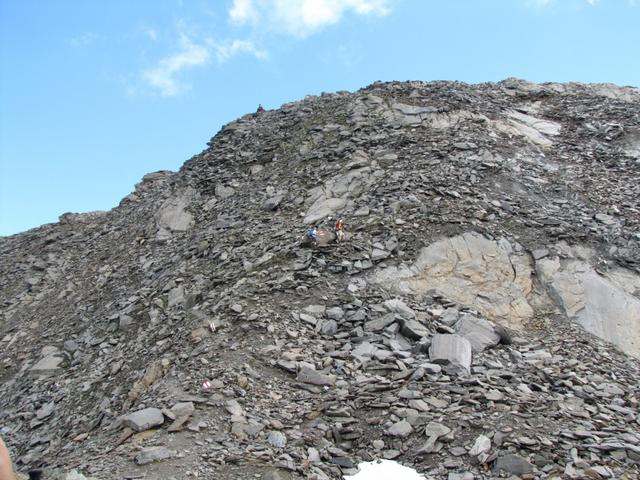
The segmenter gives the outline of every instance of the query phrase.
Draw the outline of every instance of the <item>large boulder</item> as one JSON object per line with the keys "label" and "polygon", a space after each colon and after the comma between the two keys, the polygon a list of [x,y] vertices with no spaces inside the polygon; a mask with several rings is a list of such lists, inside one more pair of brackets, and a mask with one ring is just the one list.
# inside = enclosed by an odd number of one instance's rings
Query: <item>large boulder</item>
{"label": "large boulder", "polygon": [[456,333],[467,339],[471,344],[473,352],[477,353],[500,343],[501,337],[495,330],[494,325],[490,322],[484,319],[478,318],[472,315],[463,315],[458,321],[455,326]]}
{"label": "large boulder", "polygon": [[429,349],[429,355],[431,362],[439,364],[443,364],[446,372],[453,374],[469,374],[472,356],[472,350],[471,343],[465,338],[459,335],[453,334],[435,334]]}

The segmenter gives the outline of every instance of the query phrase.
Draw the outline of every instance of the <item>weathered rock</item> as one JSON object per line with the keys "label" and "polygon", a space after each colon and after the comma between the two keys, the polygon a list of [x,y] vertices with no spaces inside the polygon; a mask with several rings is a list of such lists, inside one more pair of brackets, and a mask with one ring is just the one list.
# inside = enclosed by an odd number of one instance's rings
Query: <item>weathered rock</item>
{"label": "weathered rock", "polygon": [[129,414],[122,417],[123,425],[132,429],[137,432],[141,432],[160,425],[164,424],[164,416],[161,410],[157,408],[150,407]]}
{"label": "weathered rock", "polygon": [[471,344],[467,339],[458,335],[448,334],[437,334],[433,337],[429,352],[429,357],[432,362],[445,365],[445,369],[453,373],[470,373],[470,369],[472,354]]}
{"label": "weathered rock", "polygon": [[533,465],[521,456],[514,454],[508,454],[503,456],[499,456],[494,463],[494,471],[499,472],[505,471],[504,472],[515,475],[524,475],[533,472]]}
{"label": "weathered rock", "polygon": [[178,453],[176,451],[168,449],[162,446],[156,446],[152,447],[148,447],[142,448],[140,452],[135,458],[135,462],[139,465],[145,465],[154,462],[160,461],[171,458],[175,457]]}
{"label": "weathered rock", "polygon": [[284,197],[283,195],[277,195],[275,196],[270,198],[266,200],[263,204],[263,209],[269,211],[273,211],[277,209],[281,203]]}
{"label": "weathered rock", "polygon": [[491,442],[489,438],[485,435],[481,435],[476,438],[473,446],[469,451],[469,456],[477,456],[483,453],[488,452],[491,448]]}
{"label": "weathered rock", "polygon": [[527,298],[532,289],[531,278],[532,270],[528,256],[515,253],[513,246],[506,240],[493,241],[475,233],[467,233],[459,236],[436,242],[423,249],[412,266],[392,267],[375,272],[374,277],[375,281],[396,291],[403,292],[425,293],[431,290],[436,290],[462,304],[473,305],[487,318],[517,329],[534,314]]}
{"label": "weathered rock", "polygon": [[413,427],[407,421],[403,420],[403,421],[398,422],[393,425],[387,430],[387,434],[393,436],[401,437],[405,437],[409,435],[413,432]]}
{"label": "weathered rock", "polygon": [[500,336],[495,332],[494,325],[486,320],[469,315],[465,315],[455,324],[455,330],[457,334],[465,338],[471,343],[472,351],[475,353],[481,352],[485,349],[497,345],[500,341]]}
{"label": "weathered rock", "polygon": [[[640,143],[640,92],[608,85],[534,84],[512,79],[496,84],[399,82],[377,83],[359,91],[311,96],[278,109],[251,113],[226,126],[178,171],[149,175],[115,209],[97,214],[65,214],[58,222],[0,240],[0,399],[0,432],[23,470],[53,464],[64,470],[79,465],[101,478],[172,476],[190,478],[252,478],[271,473],[288,480],[305,476],[325,480],[353,474],[357,463],[375,457],[420,465],[426,477],[459,479],[506,476],[626,478],[638,462],[638,361],[569,321],[612,302],[600,319],[615,318],[631,337],[634,325],[620,321],[638,296],[640,187],[637,178]],[[160,405],[167,428],[137,433],[114,416]],[[137,447],[161,446],[181,452],[161,465],[132,466]],[[306,214],[315,214],[320,232],[317,249],[304,239]],[[348,239],[336,244],[333,226],[337,214],[345,219]],[[50,369],[35,373],[29,369],[45,358],[54,358]],[[503,474],[486,470],[493,462],[507,466]]]}
{"label": "weathered rock", "polygon": [[335,375],[329,375],[323,374],[317,371],[307,367],[302,367],[298,372],[297,376],[297,380],[301,382],[315,385],[326,386],[331,386],[335,384],[336,379]]}
{"label": "weathered rock", "polygon": [[407,337],[411,339],[418,340],[422,338],[430,335],[429,330],[423,325],[417,321],[413,320],[401,320],[401,333]]}
{"label": "weathered rock", "polygon": [[553,298],[557,298],[569,318],[575,319],[588,331],[619,346],[625,352],[640,359],[640,300],[635,292],[640,292],[640,276],[621,268],[614,269],[601,276],[585,259],[575,258],[579,256],[590,258],[594,253],[588,250],[568,249],[568,253],[574,259],[562,260],[558,257],[541,259],[536,265],[539,277],[547,286]]}
{"label": "weathered rock", "polygon": [[276,448],[285,448],[287,441],[286,436],[282,432],[278,431],[271,431],[267,438],[268,443],[272,446]]}

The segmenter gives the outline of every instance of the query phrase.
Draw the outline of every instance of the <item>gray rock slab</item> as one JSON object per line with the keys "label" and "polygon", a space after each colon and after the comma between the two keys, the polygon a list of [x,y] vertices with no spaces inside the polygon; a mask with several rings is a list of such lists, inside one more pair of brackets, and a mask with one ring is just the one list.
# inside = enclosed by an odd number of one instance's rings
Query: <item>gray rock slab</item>
{"label": "gray rock slab", "polygon": [[325,313],[328,318],[330,319],[339,320],[343,318],[345,313],[343,309],[340,307],[332,307],[327,309]]}
{"label": "gray rock slab", "polygon": [[466,315],[461,317],[455,326],[456,333],[465,338],[471,343],[473,353],[479,353],[486,349],[497,345],[500,341],[500,336],[495,332],[493,324],[486,320],[470,315]]}
{"label": "gray rock slab", "polygon": [[473,446],[469,451],[469,456],[477,456],[483,453],[488,452],[491,448],[491,441],[488,437],[484,435],[479,435],[476,439]]}
{"label": "gray rock slab", "polygon": [[384,302],[384,307],[391,312],[396,313],[401,316],[407,319],[414,319],[416,315],[414,311],[401,300],[399,299],[391,299]]}
{"label": "gray rock slab", "polygon": [[407,436],[413,432],[413,428],[410,423],[405,420],[403,420],[394,424],[387,430],[387,434],[392,436],[403,437]]}
{"label": "gray rock slab", "polygon": [[54,372],[60,369],[61,365],[64,361],[63,357],[55,355],[49,355],[44,357],[35,364],[30,370],[35,373],[41,373]]}
{"label": "gray rock slab", "polygon": [[472,356],[472,350],[471,343],[464,337],[454,334],[437,334],[433,337],[429,352],[430,361],[436,363],[445,365],[445,370],[451,373],[465,373],[469,375]]}
{"label": "gray rock slab", "polygon": [[176,404],[171,408],[171,412],[177,416],[175,417],[181,417],[188,416],[192,415],[195,410],[194,402],[181,402]]}
{"label": "gray rock slab", "polygon": [[448,434],[451,432],[451,428],[448,427],[440,423],[431,421],[433,422],[429,422],[425,428],[425,434],[428,438],[433,436],[439,438]]}
{"label": "gray rock slab", "polygon": [[378,318],[369,321],[364,324],[364,332],[376,332],[380,331],[384,329],[395,321],[395,315],[392,313],[390,313]]}
{"label": "gray rock slab", "polygon": [[336,381],[335,375],[327,375],[307,367],[303,367],[298,371],[297,378],[299,382],[322,386],[333,386]]}
{"label": "gray rock slab", "polygon": [[415,340],[419,340],[430,335],[430,333],[426,326],[415,320],[403,320],[400,322],[401,328],[401,333],[408,338]]}
{"label": "gray rock slab", "polygon": [[262,208],[267,211],[274,211],[278,208],[284,197],[283,195],[277,195],[268,199],[263,203]]}
{"label": "gray rock slab", "polygon": [[497,458],[494,464],[494,471],[499,472],[503,471],[515,475],[524,475],[533,472],[533,465],[524,458],[516,454],[508,454]]}
{"label": "gray rock slab", "polygon": [[175,457],[178,453],[163,446],[155,446],[151,447],[142,448],[139,454],[135,458],[135,462],[139,465],[143,465]]}
{"label": "gray rock slab", "polygon": [[162,425],[164,422],[164,416],[161,410],[153,407],[149,407],[129,414],[123,417],[122,416],[123,424],[137,432],[145,431],[156,426]]}

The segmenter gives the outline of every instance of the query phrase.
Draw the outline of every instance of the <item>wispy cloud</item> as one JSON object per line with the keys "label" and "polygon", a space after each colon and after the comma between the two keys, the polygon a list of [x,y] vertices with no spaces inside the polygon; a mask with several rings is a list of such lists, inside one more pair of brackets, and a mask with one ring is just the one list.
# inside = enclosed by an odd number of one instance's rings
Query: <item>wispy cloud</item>
{"label": "wispy cloud", "polygon": [[160,92],[164,96],[172,96],[189,87],[180,83],[176,77],[183,70],[205,64],[209,61],[210,56],[208,48],[204,45],[193,43],[187,36],[183,34],[180,39],[180,50],[160,60],[156,67],[143,72],[143,77],[149,84]]}
{"label": "wispy cloud", "polygon": [[[531,7],[540,8],[549,6],[554,5],[560,2],[560,0],[526,0],[526,4]],[[587,3],[591,6],[594,6],[601,1],[599,0],[579,0],[579,2]],[[634,1],[636,0],[629,0]]]}
{"label": "wispy cloud", "polygon": [[241,26],[248,25],[266,31],[288,34],[296,37],[303,38],[318,32],[328,26],[336,24],[348,13],[359,15],[382,16],[389,14],[391,0],[234,0],[229,12],[229,19],[234,25]]}
{"label": "wispy cloud", "polygon": [[[363,16],[384,16],[390,13],[390,5],[397,0],[233,0],[227,12],[229,24],[236,27],[249,27],[248,38],[235,38],[237,34],[222,40],[206,37],[207,34],[185,25],[183,21],[178,21],[179,39],[175,51],[161,59],[154,66],[143,71],[141,75],[142,81],[163,96],[173,96],[189,90],[190,86],[185,79],[185,71],[212,63],[222,64],[239,55],[249,55],[261,60],[268,59],[268,52],[257,44],[263,45],[265,38],[274,33],[288,35],[302,39],[340,22],[348,14]],[[144,27],[142,31],[152,40],[159,39],[159,33],[152,28]],[[345,64],[349,62],[350,52],[340,52]]]}
{"label": "wispy cloud", "polygon": [[157,40],[159,35],[157,30],[155,28],[147,26],[143,26],[141,29],[144,34],[150,39],[154,41],[156,41]]}
{"label": "wispy cloud", "polygon": [[244,53],[249,54],[259,59],[265,60],[268,57],[267,52],[256,47],[253,42],[246,40],[233,40],[223,43],[219,43],[211,42],[211,46],[216,55],[217,60],[221,63],[226,61],[235,55]]}
{"label": "wispy cloud", "polygon": [[76,47],[85,47],[90,45],[100,39],[100,35],[92,32],[86,32],[71,38],[68,41],[69,45]]}
{"label": "wispy cloud", "polygon": [[142,77],[146,83],[156,90],[163,96],[174,96],[189,89],[190,85],[180,79],[181,73],[185,70],[208,64],[213,57],[218,63],[223,63],[238,54],[249,54],[261,59],[266,58],[266,53],[255,46],[250,40],[235,40],[223,42],[217,42],[210,38],[200,42],[194,41],[182,32],[179,42],[179,47],[176,52],[160,60],[155,67],[142,72]]}

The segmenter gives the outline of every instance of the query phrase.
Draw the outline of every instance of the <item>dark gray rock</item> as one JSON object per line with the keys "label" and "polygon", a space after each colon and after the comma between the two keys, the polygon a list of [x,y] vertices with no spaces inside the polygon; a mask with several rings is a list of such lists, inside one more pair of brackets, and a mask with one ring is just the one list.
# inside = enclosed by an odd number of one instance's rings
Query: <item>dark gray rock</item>
{"label": "dark gray rock", "polygon": [[503,456],[499,456],[494,463],[494,471],[498,472],[504,472],[515,475],[524,475],[533,472],[533,465],[524,458],[516,454],[508,454]]}

